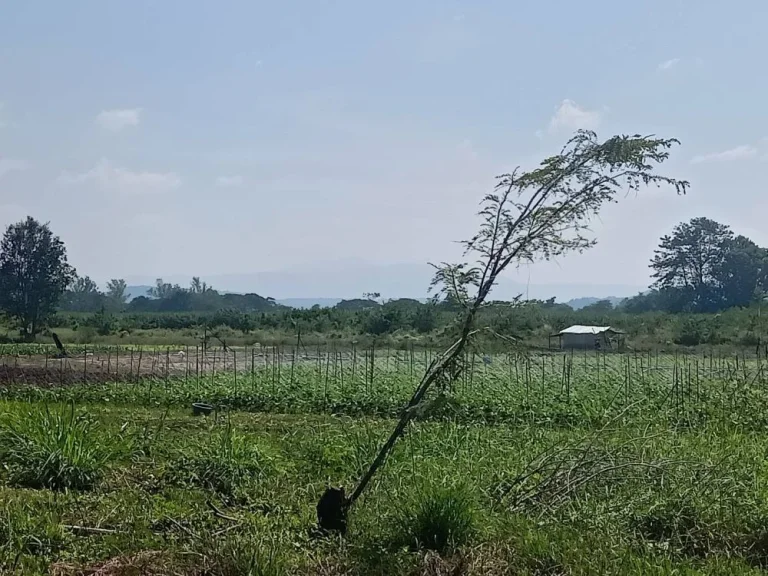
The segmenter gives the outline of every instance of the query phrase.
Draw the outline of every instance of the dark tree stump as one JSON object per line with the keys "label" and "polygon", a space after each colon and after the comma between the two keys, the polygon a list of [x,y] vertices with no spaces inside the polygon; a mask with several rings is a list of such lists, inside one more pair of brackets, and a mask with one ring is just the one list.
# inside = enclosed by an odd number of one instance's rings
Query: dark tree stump
{"label": "dark tree stump", "polygon": [[339,488],[330,487],[324,492],[317,505],[318,524],[324,530],[331,532],[338,532],[345,536],[347,529],[347,521],[348,503],[343,486]]}
{"label": "dark tree stump", "polygon": [[55,344],[57,347],[59,351],[59,356],[65,358],[67,357],[67,353],[57,334],[53,333],[51,334]]}

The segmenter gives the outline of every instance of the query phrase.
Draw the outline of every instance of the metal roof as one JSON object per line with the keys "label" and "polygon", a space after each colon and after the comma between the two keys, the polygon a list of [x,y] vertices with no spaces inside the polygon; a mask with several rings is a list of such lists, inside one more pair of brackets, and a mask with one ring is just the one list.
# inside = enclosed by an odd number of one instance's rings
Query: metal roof
{"label": "metal roof", "polygon": [[558,335],[569,334],[601,334],[607,332],[622,333],[621,331],[608,326],[596,326],[574,325],[558,332]]}

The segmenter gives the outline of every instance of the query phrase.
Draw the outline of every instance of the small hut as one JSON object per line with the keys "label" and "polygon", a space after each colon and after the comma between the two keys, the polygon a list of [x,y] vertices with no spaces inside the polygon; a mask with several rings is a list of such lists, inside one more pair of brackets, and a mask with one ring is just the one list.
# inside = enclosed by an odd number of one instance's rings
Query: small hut
{"label": "small hut", "polygon": [[555,334],[550,335],[550,349],[552,346],[552,338],[559,338],[559,349],[622,349],[624,342],[624,332],[608,326],[594,326],[574,325],[563,330]]}

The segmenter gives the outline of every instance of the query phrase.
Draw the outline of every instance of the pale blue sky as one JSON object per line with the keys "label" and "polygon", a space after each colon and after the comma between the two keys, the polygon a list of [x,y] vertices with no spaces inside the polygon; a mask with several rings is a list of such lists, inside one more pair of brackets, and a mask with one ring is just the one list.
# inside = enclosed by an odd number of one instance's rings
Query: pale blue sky
{"label": "pale blue sky", "polygon": [[476,203],[493,184],[496,173],[533,162],[558,148],[575,128],[588,127],[607,137],[616,132],[655,133],[683,140],[666,172],[692,180],[691,194],[683,199],[658,190],[607,209],[595,227],[601,245],[589,254],[527,269],[509,278],[539,284],[646,285],[647,264],[659,237],[681,220],[700,215],[716,218],[767,246],[765,181],[768,174],[768,77],[766,73],[768,5],[764,0],[618,2],[605,0],[521,2],[489,1],[332,2],[66,1],[0,1],[0,226],[30,214],[48,221],[69,247],[71,262],[93,278],[243,275],[342,261],[338,286],[355,286],[348,294],[315,294],[310,286],[274,288],[286,295],[343,296],[356,293],[355,262],[382,265],[421,263],[456,257],[455,241],[471,234]]}

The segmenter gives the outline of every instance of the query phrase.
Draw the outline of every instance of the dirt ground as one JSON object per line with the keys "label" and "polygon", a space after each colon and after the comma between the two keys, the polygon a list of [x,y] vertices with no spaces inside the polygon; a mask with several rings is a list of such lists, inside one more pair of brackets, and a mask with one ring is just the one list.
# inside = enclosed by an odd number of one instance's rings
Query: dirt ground
{"label": "dirt ground", "polygon": [[146,378],[194,377],[198,375],[225,372],[247,372],[279,363],[285,366],[293,362],[318,362],[318,357],[297,354],[295,358],[292,351],[280,353],[274,348],[261,347],[249,349],[210,349],[206,351],[192,349],[106,352],[87,353],[63,358],[40,355],[10,355],[0,356],[0,386],[19,385],[32,385],[44,387],[51,387],[81,383],[99,383],[119,381],[135,381]]}

